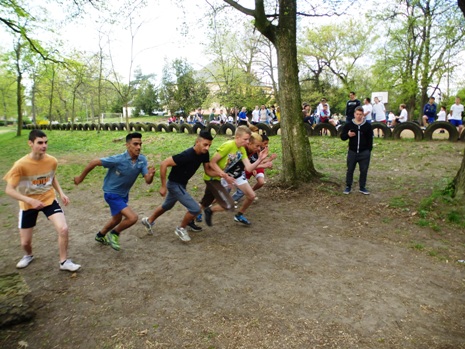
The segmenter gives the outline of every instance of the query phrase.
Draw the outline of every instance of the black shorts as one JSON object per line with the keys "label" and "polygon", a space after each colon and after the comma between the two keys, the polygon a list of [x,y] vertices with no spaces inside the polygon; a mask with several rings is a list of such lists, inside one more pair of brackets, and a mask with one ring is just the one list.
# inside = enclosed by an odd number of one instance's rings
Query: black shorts
{"label": "black shorts", "polygon": [[39,212],[43,212],[47,218],[52,215],[56,213],[64,213],[58,202],[55,199],[52,204],[38,210],[36,209],[31,209],[24,211],[20,209],[19,216],[19,221],[18,228],[22,229],[26,229],[35,227],[37,219]]}

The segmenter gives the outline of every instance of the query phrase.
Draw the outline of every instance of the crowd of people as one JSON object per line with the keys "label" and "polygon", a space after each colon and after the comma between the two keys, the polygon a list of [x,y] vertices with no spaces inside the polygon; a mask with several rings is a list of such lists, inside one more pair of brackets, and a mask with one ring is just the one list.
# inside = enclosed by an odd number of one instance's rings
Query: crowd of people
{"label": "crowd of people", "polygon": [[246,107],[242,107],[239,111],[237,108],[232,108],[227,115],[224,108],[220,108],[217,113],[216,108],[212,108],[209,113],[201,108],[197,108],[194,112],[185,117],[182,115],[177,116],[172,114],[168,119],[168,123],[176,123],[180,124],[187,123],[193,125],[199,123],[205,126],[210,123],[222,125],[226,123],[237,125],[237,126],[250,124],[255,125],[259,123],[264,123],[268,125],[272,125],[280,121],[280,107],[272,105],[268,107],[264,105],[259,106],[257,105],[251,113],[250,121],[249,118],[249,113]]}
{"label": "crowd of people", "polygon": [[[142,219],[141,223],[149,234],[153,234],[157,218],[170,209],[179,201],[187,210],[174,232],[184,243],[191,240],[188,230],[201,231],[201,227],[196,224],[204,219],[208,226],[212,226],[212,215],[224,211],[234,211],[240,202],[240,207],[234,217],[234,221],[246,225],[252,224],[245,216],[246,211],[256,198],[256,191],[264,185],[265,169],[272,168],[276,154],[269,154],[267,136],[258,134],[258,127],[241,125],[237,127],[234,138],[221,144],[210,159],[209,151],[214,137],[207,131],[200,131],[193,146],[178,154],[169,157],[161,162],[159,172],[161,183],[159,191],[164,200],[151,215]],[[67,257],[68,241],[68,228],[64,213],[56,197],[57,192],[64,206],[69,203],[69,199],[61,188],[56,175],[57,159],[47,154],[48,140],[46,134],[40,130],[32,130],[29,135],[30,153],[17,161],[3,178],[7,183],[5,193],[20,202],[19,229],[21,244],[25,254],[17,264],[17,269],[26,268],[34,259],[32,244],[33,231],[40,211],[52,222],[58,235],[59,255],[59,269],[74,272],[80,269],[81,265],[75,263]],[[156,168],[149,166],[145,156],[141,154],[142,142],[142,134],[135,132],[126,135],[126,151],[120,154],[91,160],[84,168],[81,174],[74,177],[74,185],[79,185],[94,168],[101,166],[107,169],[103,184],[103,197],[110,209],[110,218],[95,235],[95,241],[103,245],[108,245],[120,252],[120,236],[122,232],[135,224],[139,219],[138,215],[129,205],[129,193],[137,178],[141,175],[147,184],[152,184]],[[198,203],[187,190],[187,183],[197,171],[203,164],[205,189],[202,199]],[[253,177],[257,180],[253,187],[248,182]]]}
{"label": "crowd of people", "polygon": [[[377,122],[383,123],[392,128],[401,123],[408,121],[409,118],[406,104],[400,104],[397,116],[393,111],[386,112],[385,105],[378,97],[374,97],[374,101],[367,97],[362,102],[356,98],[355,92],[349,92],[349,99],[346,103],[346,108],[343,116],[337,114],[331,115],[330,106],[325,97],[322,99],[313,112],[309,103],[303,103],[302,108],[302,116],[303,122],[309,123],[312,127],[319,123],[328,123],[338,127],[354,118],[354,112],[357,107],[363,108],[363,117],[367,123]],[[446,106],[441,106],[439,111],[434,97],[430,96],[428,103],[423,107],[422,124],[424,130],[430,124],[436,121],[447,121],[456,126],[460,135],[463,129],[463,123],[462,119],[464,110],[460,97],[455,97],[455,102],[448,110]]]}

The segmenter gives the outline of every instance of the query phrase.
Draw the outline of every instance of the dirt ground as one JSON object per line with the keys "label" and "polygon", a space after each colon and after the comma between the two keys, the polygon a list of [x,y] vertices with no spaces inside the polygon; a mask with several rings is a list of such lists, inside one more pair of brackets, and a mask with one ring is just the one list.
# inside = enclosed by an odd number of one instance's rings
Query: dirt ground
{"label": "dirt ground", "polygon": [[[453,177],[459,166],[463,144],[452,145],[454,151],[443,155],[441,142],[413,144],[414,149],[386,158],[373,157],[369,175],[370,196],[356,192],[343,196],[344,163],[329,174],[329,180],[292,190],[279,187],[271,182],[258,192],[259,200],[253,204],[246,216],[254,223],[249,228],[235,223],[230,213],[213,215],[213,227],[203,225],[203,232],[191,233],[192,241],[184,244],[174,235],[174,229],[184,211],[179,205],[156,221],[156,235],[148,236],[140,222],[123,233],[121,239],[122,251],[118,252],[94,242],[94,235],[109,217],[99,184],[94,186],[86,184],[66,190],[73,203],[65,210],[71,232],[69,256],[83,266],[76,274],[59,271],[56,235],[43,217],[39,221],[34,242],[36,260],[26,269],[19,271],[29,285],[37,315],[32,322],[0,330],[0,348],[328,348],[465,348],[465,266],[455,261],[465,258],[465,232],[445,223],[440,230],[418,225],[417,207],[420,199],[431,194],[432,186],[445,176]],[[17,204],[4,196],[0,198],[2,210],[0,274],[16,271],[15,264],[22,255],[16,229]],[[148,215],[162,199],[139,180],[131,193],[130,204],[142,217]],[[195,197],[200,198],[204,188],[198,177],[189,187]],[[408,158],[420,152],[425,155],[414,165]],[[399,208],[392,204],[395,198],[401,198],[408,204]],[[442,252],[438,255],[428,254],[420,245]]]}

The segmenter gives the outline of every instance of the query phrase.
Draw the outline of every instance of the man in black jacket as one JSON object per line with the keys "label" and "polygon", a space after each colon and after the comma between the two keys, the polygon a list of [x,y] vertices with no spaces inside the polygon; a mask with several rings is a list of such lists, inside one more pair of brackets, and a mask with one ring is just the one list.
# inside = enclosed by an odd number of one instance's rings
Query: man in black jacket
{"label": "man in black jacket", "polygon": [[345,123],[341,136],[342,141],[349,140],[347,159],[346,188],[343,193],[346,194],[350,194],[353,181],[353,175],[357,162],[359,165],[360,174],[359,183],[359,191],[363,194],[368,195],[370,194],[366,187],[366,183],[373,142],[373,131],[371,125],[365,121],[364,116],[363,108],[359,106],[355,108],[354,117],[353,121]]}

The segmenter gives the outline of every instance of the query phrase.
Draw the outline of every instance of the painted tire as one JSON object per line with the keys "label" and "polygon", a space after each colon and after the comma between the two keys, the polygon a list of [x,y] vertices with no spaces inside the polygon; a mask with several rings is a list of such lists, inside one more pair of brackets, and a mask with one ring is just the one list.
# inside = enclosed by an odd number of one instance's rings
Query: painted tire
{"label": "painted tire", "polygon": [[402,131],[407,130],[409,130],[413,132],[415,141],[419,141],[423,140],[423,132],[420,127],[417,123],[407,121],[396,125],[392,133],[394,139],[401,139],[401,135]]}
{"label": "painted tire", "polygon": [[456,142],[459,138],[459,134],[456,127],[450,123],[445,121],[437,121],[432,123],[428,126],[424,132],[424,138],[429,141],[434,139],[433,138],[433,132],[439,129],[444,129],[449,133],[449,137],[448,140],[452,142]]}

